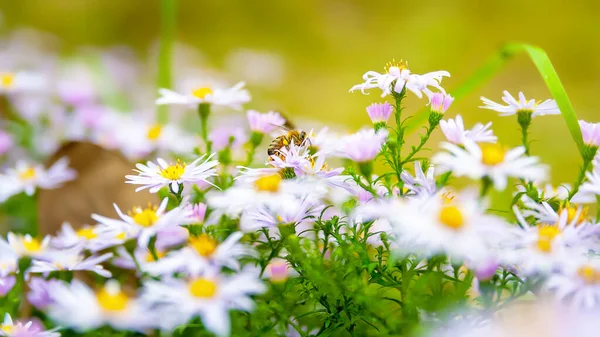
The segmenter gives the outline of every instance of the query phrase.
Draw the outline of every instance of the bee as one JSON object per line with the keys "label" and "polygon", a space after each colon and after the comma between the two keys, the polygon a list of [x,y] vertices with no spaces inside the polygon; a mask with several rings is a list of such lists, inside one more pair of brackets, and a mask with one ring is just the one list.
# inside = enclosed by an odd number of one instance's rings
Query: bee
{"label": "bee", "polygon": [[279,154],[280,149],[284,148],[289,146],[292,142],[297,145],[302,145],[306,142],[311,140],[307,137],[307,133],[305,131],[295,130],[291,130],[287,129],[287,133],[283,135],[279,136],[272,140],[267,150],[267,154],[270,156]]}

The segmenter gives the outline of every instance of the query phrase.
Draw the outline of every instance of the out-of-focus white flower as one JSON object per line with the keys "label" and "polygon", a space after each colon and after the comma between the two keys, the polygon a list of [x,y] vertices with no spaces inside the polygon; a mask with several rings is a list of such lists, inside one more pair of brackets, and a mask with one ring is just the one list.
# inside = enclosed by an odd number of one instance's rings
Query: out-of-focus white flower
{"label": "out-of-focus white flower", "polygon": [[35,238],[28,234],[22,235],[17,235],[11,232],[10,231],[7,235],[8,243],[15,254],[19,256],[28,256],[37,258],[41,258],[45,255],[48,250],[51,239],[50,235],[45,237],[40,241],[39,239]]}
{"label": "out-of-focus white flower", "polygon": [[419,161],[415,161],[414,165],[414,169],[415,175],[414,177],[409,173],[405,170],[401,173],[401,178],[404,183],[404,187],[406,188],[418,196],[428,196],[435,195],[437,190],[436,183],[434,176],[434,166],[429,166],[426,176],[421,167],[421,163]]}
{"label": "out-of-focus white flower", "polygon": [[144,299],[150,303],[155,303],[162,306],[162,316],[166,321],[170,321],[176,324],[181,324],[194,317],[199,315],[205,328],[219,336],[229,336],[231,328],[229,310],[236,310],[251,311],[254,307],[254,302],[249,296],[266,292],[266,287],[254,272],[243,271],[230,276],[221,275],[216,272],[209,272],[186,279],[167,279],[163,281],[150,281],[145,284]]}
{"label": "out-of-focus white flower", "polygon": [[101,263],[111,258],[114,254],[108,253],[98,256],[91,256],[86,258],[83,254],[80,247],[76,247],[71,249],[51,250],[44,254],[44,260],[33,260],[31,266],[28,270],[29,273],[41,273],[47,276],[50,272],[57,271],[91,271],[101,276],[108,278],[112,276],[111,272],[103,268]]}
{"label": "out-of-focus white flower", "polygon": [[127,183],[143,186],[136,188],[136,192],[146,189],[151,193],[157,193],[162,187],[167,186],[177,194],[184,183],[196,183],[203,182],[211,184],[207,179],[217,175],[215,167],[220,163],[216,160],[210,160],[214,157],[214,153],[209,156],[205,155],[195,160],[189,164],[178,162],[175,164],[170,164],[161,158],[157,158],[157,165],[149,160],[146,165],[140,163],[136,164],[136,171],[139,175],[126,175]]}
{"label": "out-of-focus white flower", "polygon": [[272,111],[265,113],[261,113],[255,110],[249,110],[247,113],[248,122],[251,131],[257,132],[262,134],[269,133],[276,129],[279,126],[283,126],[286,121],[279,113]]}
{"label": "out-of-focus white flower", "polygon": [[34,194],[36,188],[49,189],[57,188],[66,182],[73,180],[77,174],[75,170],[68,168],[68,158],[62,158],[46,170],[42,165],[31,165],[23,161],[19,161],[15,168],[8,169],[4,174],[0,175],[0,184],[2,188],[0,191],[0,202],[5,200],[14,195],[24,192],[30,196]]}
{"label": "out-of-focus white flower", "polygon": [[28,285],[29,291],[26,296],[29,303],[39,310],[42,310],[52,303],[51,288],[63,282],[57,279],[52,279],[46,280],[41,277],[33,277],[28,281]]}
{"label": "out-of-focus white flower", "polygon": [[600,123],[589,123],[580,119],[579,123],[581,130],[584,143],[591,146],[600,146]]}
{"label": "out-of-focus white flower", "polygon": [[2,280],[11,274],[15,273],[17,271],[18,265],[19,254],[12,248],[10,244],[0,237],[0,283],[2,283]]}
{"label": "out-of-focus white flower", "polygon": [[156,100],[156,104],[161,105],[165,104],[180,105],[185,105],[192,106],[204,103],[230,107],[239,110],[242,105],[250,101],[250,96],[247,90],[245,88],[244,90],[245,82],[240,82],[230,88],[213,88],[210,86],[203,86],[195,88],[189,93],[180,93],[167,89],[159,89],[159,93],[160,97]]}
{"label": "out-of-focus white flower", "polygon": [[63,223],[61,229],[51,241],[51,245],[55,248],[60,249],[67,249],[75,247],[82,247],[91,251],[94,252],[123,243],[126,238],[126,232],[119,232],[115,233],[106,229],[104,226],[93,226],[85,225],[76,231],[71,226],[69,223]]}
{"label": "out-of-focus white flower", "polygon": [[503,190],[507,187],[507,178],[512,177],[521,178],[534,181],[544,180],[547,175],[547,168],[539,163],[539,158],[531,156],[524,156],[525,152],[525,147],[517,147],[507,151],[500,144],[477,144],[471,141],[466,140],[463,148],[451,143],[443,143],[441,147],[449,152],[440,152],[432,157],[432,162],[438,165],[439,171],[443,173],[451,170],[455,176],[466,176],[472,179],[479,179],[485,177],[491,179],[496,189]]}
{"label": "out-of-focus white flower", "polygon": [[442,93],[433,93],[430,98],[430,110],[439,114],[443,114],[447,111],[454,100],[454,98],[448,94]]}
{"label": "out-of-focus white flower", "polygon": [[527,222],[518,208],[514,207],[514,211],[520,226],[513,228],[512,236],[503,243],[506,249],[501,256],[506,264],[515,264],[524,274],[529,275],[540,273],[545,274],[563,266],[571,259],[580,258],[588,251],[589,243],[585,241],[583,235],[587,230],[586,226],[577,225],[578,217],[569,221],[568,211],[564,210],[560,213],[559,218],[556,222],[551,224],[537,223],[534,227]]}
{"label": "out-of-focus white flower", "polygon": [[545,288],[551,291],[555,294],[557,300],[567,302],[572,306],[576,308],[589,310],[596,309],[600,306],[600,261],[596,258],[577,258],[567,262],[565,267],[549,276],[545,283]]}
{"label": "out-of-focus white flower", "polygon": [[226,267],[235,270],[240,270],[239,258],[245,256],[251,256],[255,255],[254,250],[247,246],[238,242],[244,235],[240,232],[236,232],[228,236],[226,240],[221,243],[205,233],[195,237],[190,237],[186,246],[181,249],[172,251],[162,258],[145,266],[145,270],[149,273],[155,275],[171,275],[176,272],[184,272],[195,275],[203,272],[210,268],[219,267]]}
{"label": "out-of-focus white flower", "polygon": [[547,115],[551,115],[560,114],[560,111],[555,101],[551,99],[541,102],[537,101],[533,99],[527,100],[522,92],[519,92],[519,98],[518,102],[508,91],[503,91],[504,95],[502,100],[509,105],[503,105],[492,101],[484,97],[480,97],[485,106],[480,106],[480,108],[488,109],[500,112],[500,116],[514,115],[520,112],[530,112],[532,117]]}
{"label": "out-of-focus white flower", "polygon": [[12,137],[9,133],[5,132],[2,130],[0,130],[0,155],[2,155],[6,153],[10,150],[11,150],[14,144],[13,138]]}
{"label": "out-of-focus white flower", "polygon": [[596,202],[596,197],[600,195],[600,160],[596,159],[594,162],[594,167],[591,171],[586,172],[586,176],[587,180],[581,185],[578,192],[573,196],[572,201],[578,203],[592,203]]}
{"label": "out-of-focus white flower", "polygon": [[459,145],[463,145],[466,139],[468,139],[476,143],[496,143],[497,139],[490,127],[493,123],[489,122],[484,125],[480,123],[475,124],[473,128],[469,130],[465,130],[464,124],[461,115],[457,115],[455,119],[441,120],[439,125],[448,142]]}
{"label": "out-of-focus white flower", "polygon": [[207,205],[203,203],[197,203],[199,204],[188,205],[191,210],[190,219],[192,219],[193,224],[194,223],[203,223],[205,218],[207,207]]}
{"label": "out-of-focus white flower", "polygon": [[52,302],[45,310],[48,315],[58,323],[80,332],[97,328],[104,325],[109,325],[117,329],[141,331],[155,325],[153,311],[145,307],[138,299],[129,297],[121,289],[117,281],[113,280],[108,281],[100,291],[95,292],[82,282],[74,279],[71,283],[60,283],[52,285],[50,293],[52,297]]}
{"label": "out-of-focus white flower", "polygon": [[279,258],[273,258],[266,267],[264,271],[263,276],[269,279],[271,282],[276,283],[285,282],[288,278],[299,275],[291,266],[286,260]]}
{"label": "out-of-focus white flower", "polygon": [[353,86],[350,91],[360,90],[364,94],[367,89],[379,88],[382,92],[382,97],[389,95],[393,91],[400,94],[404,88],[413,92],[417,97],[422,98],[424,93],[427,97],[431,97],[433,93],[429,87],[432,87],[444,93],[444,89],[440,86],[443,77],[451,77],[447,71],[435,71],[421,75],[411,74],[405,63],[392,61],[385,66],[385,73],[381,74],[374,71],[368,71],[363,76],[364,83]]}
{"label": "out-of-focus white flower", "polygon": [[28,321],[27,323],[23,324],[19,322],[14,323],[9,313],[5,313],[4,320],[0,326],[0,336],[13,337],[60,337],[60,333],[56,332],[59,328],[55,328],[51,330],[40,330],[40,328],[36,326],[33,326],[33,321]]}
{"label": "out-of-focus white flower", "polygon": [[184,205],[176,207],[167,212],[166,209],[169,198],[165,198],[158,207],[149,204],[147,208],[137,207],[133,208],[126,216],[115,203],[114,207],[120,219],[112,219],[96,214],[92,214],[92,218],[101,224],[121,233],[125,231],[127,238],[138,238],[138,244],[141,246],[146,246],[153,235],[160,236],[161,232],[169,230],[170,228],[189,223],[189,215],[190,211]]}
{"label": "out-of-focus white flower", "polygon": [[0,94],[24,93],[33,92],[38,92],[42,91],[46,84],[46,82],[44,78],[38,74],[27,72],[18,72],[14,73],[10,72],[0,72]]}
{"label": "out-of-focus white flower", "polygon": [[387,130],[382,129],[378,131],[371,129],[365,129],[354,134],[343,137],[340,141],[339,154],[356,162],[361,163],[372,161],[379,153],[388,136]]}
{"label": "out-of-focus white flower", "polygon": [[316,217],[321,211],[324,208],[309,197],[287,206],[273,209],[265,205],[261,205],[255,208],[247,210],[242,216],[240,220],[240,229],[247,232],[254,232],[262,228],[274,228],[282,224],[289,224],[296,225],[306,220],[310,217]]}

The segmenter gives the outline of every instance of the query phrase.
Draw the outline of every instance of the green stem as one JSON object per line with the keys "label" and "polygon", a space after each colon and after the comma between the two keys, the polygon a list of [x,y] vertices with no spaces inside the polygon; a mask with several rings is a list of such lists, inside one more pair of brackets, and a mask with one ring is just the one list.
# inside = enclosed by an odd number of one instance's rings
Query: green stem
{"label": "green stem", "polygon": [[[161,16],[160,39],[158,62],[157,88],[172,88],[172,49],[176,24],[177,10],[177,0],[161,0]],[[157,123],[164,124],[168,123],[169,117],[168,105],[157,105]]]}
{"label": "green stem", "polygon": [[394,153],[392,153],[394,166],[400,190],[402,192],[403,182],[401,178],[402,168],[401,151],[404,141],[404,128],[402,124],[401,115],[403,109],[401,105],[406,93],[406,89],[404,87],[401,93],[391,92],[395,100],[395,106],[394,113],[397,130],[396,140],[396,144],[394,149]]}
{"label": "green stem", "polygon": [[201,124],[201,128],[200,133],[202,138],[206,145],[206,152],[211,153],[212,144],[208,138],[208,118],[210,114],[210,104],[204,103],[200,103],[198,106],[198,111],[200,118]]}
{"label": "green stem", "polygon": [[585,158],[577,179],[572,190],[570,192],[567,200],[571,200],[572,198],[578,191],[585,178],[585,174],[591,162],[591,160],[587,158]]}
{"label": "green stem", "polygon": [[482,183],[480,193],[480,198],[483,198],[488,192],[493,183],[491,179],[487,176],[482,178]]}
{"label": "green stem", "polygon": [[[412,151],[408,154],[408,156],[403,159],[400,163],[401,166],[409,162],[423,147],[429,139],[432,133],[437,127],[439,125],[439,121],[441,118],[432,118],[434,119],[430,119],[429,127],[428,127],[424,136],[421,136],[421,139],[419,144],[417,147],[413,147]],[[437,119],[437,123],[435,120]],[[442,116],[444,115],[439,115]]]}
{"label": "green stem", "polygon": [[522,138],[522,143],[525,148],[525,153],[526,155],[530,155],[530,151],[528,139],[528,130],[531,123],[532,116],[532,112],[527,110],[522,110],[524,111],[518,111],[517,116],[518,122],[521,128]]}

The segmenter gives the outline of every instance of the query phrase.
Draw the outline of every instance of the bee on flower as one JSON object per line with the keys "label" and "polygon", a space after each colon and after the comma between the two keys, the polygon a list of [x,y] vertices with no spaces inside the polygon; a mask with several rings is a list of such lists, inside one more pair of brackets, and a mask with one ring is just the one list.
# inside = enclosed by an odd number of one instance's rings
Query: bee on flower
{"label": "bee on flower", "polygon": [[159,89],[159,97],[156,101],[156,105],[181,105],[194,106],[200,104],[209,104],[217,106],[223,106],[230,107],[237,110],[241,109],[242,105],[249,102],[251,98],[249,92],[244,88],[245,82],[240,82],[232,87],[214,87],[208,84],[195,87],[187,92],[183,93],[179,93],[168,89],[163,88]]}
{"label": "bee on flower", "polygon": [[4,174],[0,174],[0,184],[3,188],[0,191],[0,203],[14,195],[24,192],[30,196],[34,194],[37,188],[48,189],[53,189],[62,186],[64,183],[75,179],[77,174],[74,170],[68,167],[68,158],[62,158],[47,169],[40,165],[32,165],[24,161],[19,161],[14,168],[8,169]]}
{"label": "bee on flower", "polygon": [[364,82],[353,86],[350,91],[360,90],[364,94],[367,89],[379,88],[382,92],[381,97],[385,97],[393,92],[400,93],[405,89],[409,90],[414,93],[417,97],[422,98],[424,93],[428,97],[432,97],[433,91],[428,87],[432,87],[445,94],[445,92],[441,85],[442,77],[451,77],[447,71],[436,71],[428,73],[422,75],[414,74],[408,69],[407,64],[401,61],[399,62],[392,61],[387,64],[384,69],[385,73],[379,73],[375,71],[368,71],[363,76]]}
{"label": "bee on flower", "polygon": [[136,171],[139,175],[126,175],[126,183],[143,186],[136,188],[136,192],[146,189],[151,193],[156,193],[163,187],[167,186],[175,193],[179,193],[184,183],[196,183],[203,182],[213,185],[208,180],[209,178],[217,175],[215,167],[220,163],[216,160],[210,160],[215,156],[213,154],[207,157],[203,156],[188,164],[180,162],[170,164],[161,158],[157,158],[157,164],[150,161],[145,165],[140,163],[136,164]]}
{"label": "bee on flower", "polygon": [[159,206],[154,206],[150,204],[145,208],[141,207],[135,207],[125,215],[115,203],[114,207],[120,219],[113,219],[96,214],[92,214],[92,218],[112,232],[121,233],[125,233],[125,238],[137,238],[139,246],[146,246],[152,236],[157,236],[157,241],[166,232],[175,227],[189,223],[189,210],[184,204],[167,211],[168,198],[164,198]]}
{"label": "bee on flower", "polygon": [[451,143],[444,143],[440,146],[447,151],[439,153],[433,156],[431,160],[439,169],[440,173],[451,171],[456,176],[466,176],[472,179],[480,179],[486,177],[492,181],[495,188],[499,190],[504,190],[507,185],[507,181],[509,177],[521,178],[532,181],[544,180],[547,175],[547,168],[539,163],[539,158],[531,156],[524,156],[525,152],[525,147],[518,147],[508,150],[499,144],[478,144],[469,140],[465,140],[463,148]]}

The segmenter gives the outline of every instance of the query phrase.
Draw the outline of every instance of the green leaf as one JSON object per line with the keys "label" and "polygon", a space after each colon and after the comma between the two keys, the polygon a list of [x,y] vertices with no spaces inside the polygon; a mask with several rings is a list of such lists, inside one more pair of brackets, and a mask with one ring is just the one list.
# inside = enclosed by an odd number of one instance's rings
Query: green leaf
{"label": "green leaf", "polygon": [[[523,43],[507,43],[495,54],[491,57],[470,77],[451,92],[456,100],[461,98],[472,92],[495,76],[514,56],[520,53],[526,53],[537,68],[553,97],[555,99],[571,135],[583,157],[584,145],[577,117],[566,92],[548,56],[544,50],[539,47]],[[424,108],[406,123],[406,133],[412,133],[427,120],[429,110]]]}

